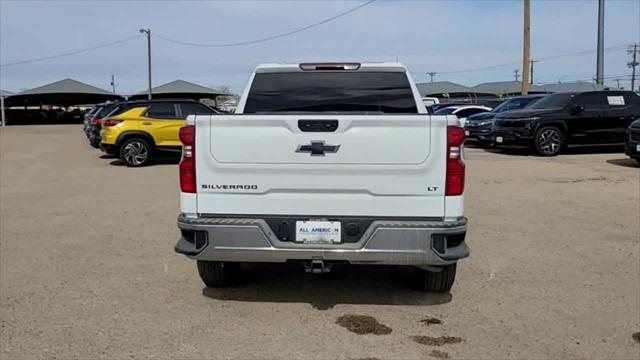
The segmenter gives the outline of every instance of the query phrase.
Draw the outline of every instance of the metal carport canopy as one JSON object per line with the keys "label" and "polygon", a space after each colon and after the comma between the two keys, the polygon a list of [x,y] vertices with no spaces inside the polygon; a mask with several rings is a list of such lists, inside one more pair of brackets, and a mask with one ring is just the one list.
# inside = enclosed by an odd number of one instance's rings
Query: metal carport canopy
{"label": "metal carport canopy", "polygon": [[[508,95],[516,95],[521,93],[522,83],[521,81],[500,81],[496,82],[487,82],[479,84],[471,88],[476,92],[483,93],[489,93],[494,94],[499,96]],[[531,94],[546,93],[545,89],[539,86],[531,84],[529,87],[528,93]]]}
{"label": "metal carport canopy", "polygon": [[5,98],[5,107],[24,106],[54,105],[65,107],[75,105],[93,104],[113,100],[123,100],[122,96],[107,91],[69,78],[17,93]]}
{"label": "metal carport canopy", "polygon": [[[186,98],[199,100],[205,98],[214,99],[219,96],[224,95],[228,95],[227,93],[183,80],[177,80],[152,88],[152,98]],[[148,90],[144,90],[130,96],[129,99],[131,100],[148,99]]]}

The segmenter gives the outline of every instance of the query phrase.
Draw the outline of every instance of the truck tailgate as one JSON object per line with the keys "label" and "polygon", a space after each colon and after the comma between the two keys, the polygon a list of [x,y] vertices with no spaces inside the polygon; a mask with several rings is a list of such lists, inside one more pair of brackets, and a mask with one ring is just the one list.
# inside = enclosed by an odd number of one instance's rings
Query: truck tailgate
{"label": "truck tailgate", "polygon": [[202,214],[329,215],[360,216],[407,216],[442,217],[444,210],[444,190],[447,122],[445,117],[424,115],[217,115],[196,117],[196,144],[197,210]]}

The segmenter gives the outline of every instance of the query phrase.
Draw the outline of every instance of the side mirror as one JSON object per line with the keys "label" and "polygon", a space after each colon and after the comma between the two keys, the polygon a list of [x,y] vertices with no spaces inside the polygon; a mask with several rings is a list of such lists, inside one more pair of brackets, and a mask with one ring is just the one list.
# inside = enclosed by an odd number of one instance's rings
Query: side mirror
{"label": "side mirror", "polygon": [[577,115],[583,112],[584,111],[584,107],[580,105],[575,105],[570,108],[570,113],[573,115]]}

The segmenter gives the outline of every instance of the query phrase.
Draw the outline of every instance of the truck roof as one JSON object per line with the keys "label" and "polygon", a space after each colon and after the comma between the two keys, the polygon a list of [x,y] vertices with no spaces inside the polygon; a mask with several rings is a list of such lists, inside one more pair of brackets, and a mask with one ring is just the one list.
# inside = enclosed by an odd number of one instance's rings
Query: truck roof
{"label": "truck roof", "polygon": [[303,63],[268,63],[258,65],[255,70],[256,73],[300,72],[311,71],[369,71],[392,72],[406,72],[407,70],[403,64],[398,62],[366,62],[362,63],[358,62],[307,62]]}

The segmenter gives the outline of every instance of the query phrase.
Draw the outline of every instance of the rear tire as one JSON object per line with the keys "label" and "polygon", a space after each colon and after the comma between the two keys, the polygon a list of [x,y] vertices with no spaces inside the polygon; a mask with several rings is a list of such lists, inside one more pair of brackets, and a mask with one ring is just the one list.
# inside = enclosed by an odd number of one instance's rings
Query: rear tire
{"label": "rear tire", "polygon": [[454,283],[456,274],[457,263],[450,265],[444,266],[440,272],[433,272],[421,269],[417,269],[415,280],[415,284],[419,289],[428,292],[445,293],[451,290]]}
{"label": "rear tire", "polygon": [[128,167],[139,167],[144,166],[148,164],[151,157],[151,149],[149,143],[145,140],[141,138],[129,138],[120,146],[119,157]]}
{"label": "rear tire", "polygon": [[537,130],[534,139],[534,147],[537,153],[542,156],[556,156],[564,149],[565,143],[565,139],[564,135],[560,129],[554,126],[546,126]]}
{"label": "rear tire", "polygon": [[90,146],[92,146],[94,148],[99,148],[100,146],[100,139],[93,136],[92,135],[89,139]]}
{"label": "rear tire", "polygon": [[205,284],[210,287],[222,287],[232,285],[238,282],[241,269],[241,264],[237,262],[199,261],[197,263],[198,272],[200,277]]}

